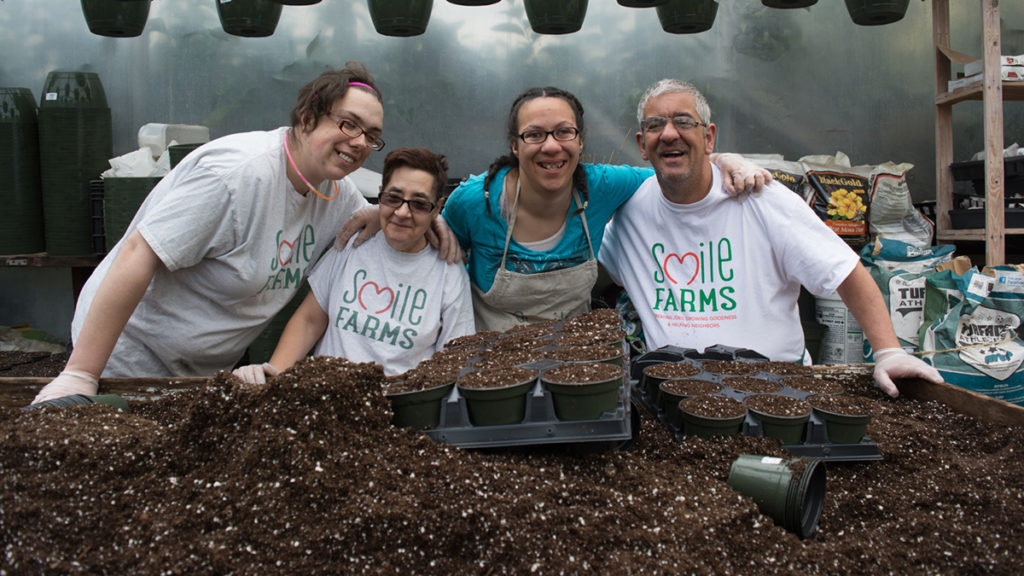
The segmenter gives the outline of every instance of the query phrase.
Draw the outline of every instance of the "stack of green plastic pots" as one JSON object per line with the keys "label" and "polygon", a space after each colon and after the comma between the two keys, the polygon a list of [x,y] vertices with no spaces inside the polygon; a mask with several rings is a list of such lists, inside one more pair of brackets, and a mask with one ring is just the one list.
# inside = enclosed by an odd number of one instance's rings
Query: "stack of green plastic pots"
{"label": "stack of green plastic pots", "polygon": [[123,236],[139,208],[153,188],[160,181],[162,177],[112,177],[103,179],[104,185],[103,215],[105,243],[107,252],[111,251],[115,245]]}
{"label": "stack of green plastic pots", "polygon": [[42,209],[37,110],[34,97],[28,88],[0,88],[0,203],[4,208],[0,215],[0,254],[17,254],[41,252],[45,250]]}
{"label": "stack of green plastic pots", "polygon": [[109,160],[113,155],[111,114],[102,84],[97,74],[89,72],[53,71],[48,74],[43,90],[38,111],[39,147],[43,201],[44,229],[46,251],[52,255],[80,255],[93,253],[90,181],[96,179],[109,165]]}

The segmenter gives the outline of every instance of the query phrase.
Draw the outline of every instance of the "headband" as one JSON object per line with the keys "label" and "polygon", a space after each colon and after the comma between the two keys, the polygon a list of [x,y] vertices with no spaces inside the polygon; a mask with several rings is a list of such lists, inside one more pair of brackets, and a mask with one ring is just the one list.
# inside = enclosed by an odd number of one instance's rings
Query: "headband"
{"label": "headband", "polygon": [[357,86],[364,87],[374,92],[376,92],[376,91],[373,87],[368,84],[361,82],[356,81],[352,81],[347,84],[350,86]]}

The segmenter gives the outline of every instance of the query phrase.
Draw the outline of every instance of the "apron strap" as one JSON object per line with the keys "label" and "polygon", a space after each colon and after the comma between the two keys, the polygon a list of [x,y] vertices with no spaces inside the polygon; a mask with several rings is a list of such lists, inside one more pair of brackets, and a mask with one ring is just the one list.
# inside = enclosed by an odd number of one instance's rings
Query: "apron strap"
{"label": "apron strap", "polygon": [[[516,177],[516,184],[515,195],[511,209],[503,251],[501,264],[499,270],[506,270],[507,253],[517,216],[518,208],[518,203],[521,187],[521,179],[518,174]],[[580,210],[580,217],[585,237],[588,244],[590,259],[594,259],[595,257],[584,208],[578,191],[573,188],[573,197],[577,206]],[[566,227],[568,224],[568,218],[567,216]]]}

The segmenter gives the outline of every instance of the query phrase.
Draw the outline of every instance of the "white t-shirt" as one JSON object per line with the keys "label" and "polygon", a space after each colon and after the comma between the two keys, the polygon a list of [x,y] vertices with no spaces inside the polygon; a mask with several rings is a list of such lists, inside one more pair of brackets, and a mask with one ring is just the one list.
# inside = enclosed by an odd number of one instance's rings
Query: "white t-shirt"
{"label": "white t-shirt", "polygon": [[774,181],[757,196],[730,197],[722,190],[720,170],[714,165],[712,191],[701,201],[688,205],[670,203],[662,194],[656,177],[649,178],[616,214],[607,228],[599,259],[616,282],[624,286],[639,315],[649,350],[671,345],[700,350],[716,344],[753,349],[775,361],[800,361],[805,347],[797,303],[801,284],[817,296],[834,292],[859,262],[858,255],[820,220],[799,196]]}
{"label": "white t-shirt", "polygon": [[[338,198],[328,201],[313,193],[299,194],[287,179],[283,139],[287,127],[272,131],[235,134],[215,140],[192,152],[152,190],[127,229],[125,238],[137,228],[166,267],[159,269],[121,335],[102,376],[207,376],[235,365],[247,347],[296,292],[310,268],[348,218],[367,203],[347,178],[338,182]],[[123,240],[105,257],[82,289],[72,325],[72,339],[77,339],[93,297],[122,246]],[[335,190],[331,182],[322,183],[319,190],[329,197]]]}
{"label": "white t-shirt", "polygon": [[437,250],[430,245],[415,254],[393,250],[382,231],[356,249],[351,244],[344,251],[329,249],[310,276],[311,291],[328,317],[328,326],[315,351],[316,355],[340,356],[356,362],[374,362],[382,366],[388,375],[399,374],[409,370],[438,351],[451,339],[476,332],[467,270],[461,263],[449,264],[439,257]]}

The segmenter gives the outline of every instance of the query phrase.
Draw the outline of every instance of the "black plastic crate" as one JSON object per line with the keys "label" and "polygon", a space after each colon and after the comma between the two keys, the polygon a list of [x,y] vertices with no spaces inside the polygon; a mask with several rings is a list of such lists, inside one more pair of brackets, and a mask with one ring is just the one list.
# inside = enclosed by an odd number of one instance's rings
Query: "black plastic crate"
{"label": "black plastic crate", "polygon": [[[960,162],[951,164],[954,180],[959,181],[968,181],[972,182],[975,193],[982,196],[986,195],[985,184],[985,164],[984,160]],[[1024,155],[1004,159],[1004,197],[1024,195]]]}

